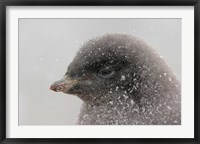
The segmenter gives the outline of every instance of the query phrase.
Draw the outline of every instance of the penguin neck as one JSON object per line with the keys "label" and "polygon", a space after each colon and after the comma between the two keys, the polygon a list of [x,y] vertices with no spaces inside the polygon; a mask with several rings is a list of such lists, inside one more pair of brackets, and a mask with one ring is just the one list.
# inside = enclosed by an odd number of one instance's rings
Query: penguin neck
{"label": "penguin neck", "polygon": [[115,109],[115,107],[121,109],[129,108],[137,105],[138,106],[137,102],[133,99],[131,95],[122,93],[118,94],[114,93],[110,94],[110,93],[101,97],[95,98],[89,101],[85,102],[87,106],[92,107],[107,107],[111,109]]}

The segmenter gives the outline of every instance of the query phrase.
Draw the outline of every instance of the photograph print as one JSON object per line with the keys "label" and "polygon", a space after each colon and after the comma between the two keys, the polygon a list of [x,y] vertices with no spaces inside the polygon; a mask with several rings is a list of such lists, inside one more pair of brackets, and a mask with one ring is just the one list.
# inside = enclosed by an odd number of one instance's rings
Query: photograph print
{"label": "photograph print", "polygon": [[145,18],[139,19],[133,18],[105,19],[101,18],[95,19],[91,18],[79,19],[31,19],[21,18],[19,21],[19,125],[181,125],[181,19],[172,19],[168,18],[162,19],[149,19]]}

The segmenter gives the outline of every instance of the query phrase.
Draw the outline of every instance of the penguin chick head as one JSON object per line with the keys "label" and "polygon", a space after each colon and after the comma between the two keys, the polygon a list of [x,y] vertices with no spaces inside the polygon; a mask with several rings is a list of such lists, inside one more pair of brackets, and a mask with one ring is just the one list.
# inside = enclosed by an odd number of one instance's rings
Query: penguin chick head
{"label": "penguin chick head", "polygon": [[50,89],[56,91],[61,91],[65,93],[70,94],[76,95],[84,101],[90,101],[96,99],[107,99],[117,95],[119,95],[120,91],[134,91],[130,87],[132,88],[134,84],[134,78],[141,74],[140,71],[145,60],[139,57],[143,57],[145,51],[148,51],[147,45],[136,38],[129,35],[123,34],[107,34],[107,35],[93,39],[87,42],[82,46],[70,65],[69,66],[67,71],[62,79],[52,84]]}

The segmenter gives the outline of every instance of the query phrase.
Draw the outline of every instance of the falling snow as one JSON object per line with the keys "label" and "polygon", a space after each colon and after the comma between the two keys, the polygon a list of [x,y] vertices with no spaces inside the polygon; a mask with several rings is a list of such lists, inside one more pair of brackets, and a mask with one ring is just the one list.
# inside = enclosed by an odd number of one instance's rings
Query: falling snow
{"label": "falling snow", "polygon": [[125,80],[125,76],[123,74],[121,77],[122,82],[123,81]]}
{"label": "falling snow", "polygon": [[40,60],[41,61],[45,60],[41,57]]}

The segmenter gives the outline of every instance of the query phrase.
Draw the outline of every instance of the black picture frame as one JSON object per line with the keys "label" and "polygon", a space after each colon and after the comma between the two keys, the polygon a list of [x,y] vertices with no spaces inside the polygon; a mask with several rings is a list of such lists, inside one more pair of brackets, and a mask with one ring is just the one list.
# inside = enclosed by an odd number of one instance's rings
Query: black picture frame
{"label": "black picture frame", "polygon": [[[200,111],[199,84],[200,78],[199,80],[200,65],[199,67],[200,55],[200,50],[199,52],[200,46],[200,0],[105,0],[107,1],[99,0],[0,0],[0,45],[1,43],[0,52],[0,68],[1,72],[0,79],[0,124],[0,143],[11,144],[32,143],[45,144],[52,143],[50,144],[56,143],[54,144],[63,143],[75,144],[82,143],[93,143],[100,144],[100,143],[104,144],[117,143],[129,144],[131,143],[136,144],[141,144],[145,143],[152,144],[158,143],[169,144],[200,144]],[[78,139],[72,138],[27,138],[6,138],[6,7],[9,6],[194,6],[194,21],[195,19],[194,25],[195,31],[194,29],[195,35],[194,39],[195,45],[195,52],[194,56],[195,60],[195,79],[194,86],[195,84],[194,91],[195,92],[194,99],[195,99],[194,110],[195,114],[194,121],[195,126],[194,127],[194,138],[125,138],[127,139],[119,138],[120,139],[111,138],[107,139],[103,138],[76,138]]]}

